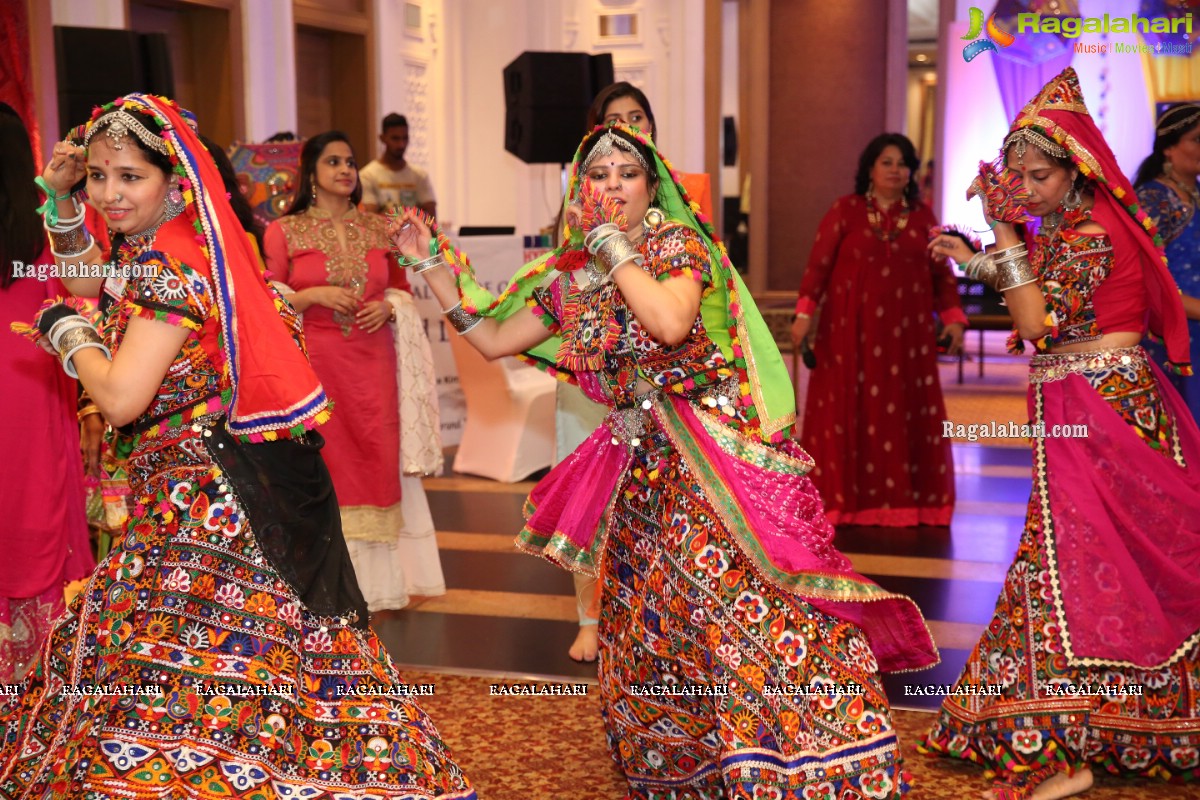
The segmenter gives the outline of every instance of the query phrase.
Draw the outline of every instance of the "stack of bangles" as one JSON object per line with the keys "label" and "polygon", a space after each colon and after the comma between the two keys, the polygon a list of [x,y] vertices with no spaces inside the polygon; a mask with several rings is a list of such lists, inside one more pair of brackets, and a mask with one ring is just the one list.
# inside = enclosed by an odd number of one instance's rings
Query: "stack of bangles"
{"label": "stack of bangles", "polygon": [[606,275],[611,277],[616,268],[630,262],[641,265],[644,259],[625,234],[615,223],[606,222],[594,228],[585,236],[584,243],[586,249],[604,268]]}
{"label": "stack of bangles", "polygon": [[43,212],[45,228],[49,236],[52,255],[59,261],[77,257],[88,251],[93,246],[93,240],[85,225],[85,209],[72,198],[72,204],[76,213],[69,218],[63,219],[59,218],[57,212],[57,203],[62,200],[71,199],[71,194],[57,195],[43,183],[37,184],[47,196],[47,202],[38,209]]}
{"label": "stack of bangles", "polygon": [[59,354],[65,371],[71,378],[79,378],[72,360],[75,354],[86,348],[97,348],[103,351],[106,357],[111,359],[111,352],[102,342],[99,334],[93,325],[80,314],[70,314],[54,324],[46,335],[52,346]]}
{"label": "stack of bangles", "polygon": [[1011,247],[991,253],[982,251],[975,254],[964,267],[967,277],[982,282],[998,291],[1002,292],[1036,282],[1036,278],[1029,260],[1026,245],[1021,243]]}
{"label": "stack of bangles", "polygon": [[[483,317],[479,315],[469,313],[464,310],[461,301],[450,309],[441,311],[459,335],[464,335],[471,330],[482,321]],[[436,239],[430,241],[431,256],[421,261],[412,263],[402,258],[401,264],[404,268],[412,270],[413,274],[420,274],[439,267],[448,266],[444,254],[436,249]]]}

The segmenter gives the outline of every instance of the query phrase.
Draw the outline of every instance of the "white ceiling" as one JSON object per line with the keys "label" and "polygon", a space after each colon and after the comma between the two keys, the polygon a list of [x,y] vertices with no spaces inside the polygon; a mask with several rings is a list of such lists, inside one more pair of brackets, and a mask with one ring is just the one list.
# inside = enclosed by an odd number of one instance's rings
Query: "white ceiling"
{"label": "white ceiling", "polygon": [[909,42],[918,41],[935,41],[938,37],[938,18],[939,0],[908,0],[908,38]]}

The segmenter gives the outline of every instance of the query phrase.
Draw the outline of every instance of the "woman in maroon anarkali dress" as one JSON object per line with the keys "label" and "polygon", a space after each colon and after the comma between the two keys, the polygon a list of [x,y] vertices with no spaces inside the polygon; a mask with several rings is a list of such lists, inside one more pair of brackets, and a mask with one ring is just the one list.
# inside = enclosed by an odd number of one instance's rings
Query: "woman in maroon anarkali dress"
{"label": "woman in maroon anarkali dress", "polygon": [[826,503],[826,512],[834,524],[896,526],[949,525],[954,503],[954,479],[950,439],[943,437],[942,424],[946,414],[938,375],[935,313],[946,327],[953,352],[961,347],[966,318],[959,304],[955,277],[945,259],[932,259],[927,250],[929,230],[938,224],[930,208],[919,202],[913,172],[918,163],[911,142],[897,134],[885,134],[872,141],[861,156],[855,193],[839,198],[821,222],[800,290],[793,336],[798,341],[807,335],[812,314],[822,305],[813,350],[817,362],[810,379],[801,441],[817,464],[812,475]]}

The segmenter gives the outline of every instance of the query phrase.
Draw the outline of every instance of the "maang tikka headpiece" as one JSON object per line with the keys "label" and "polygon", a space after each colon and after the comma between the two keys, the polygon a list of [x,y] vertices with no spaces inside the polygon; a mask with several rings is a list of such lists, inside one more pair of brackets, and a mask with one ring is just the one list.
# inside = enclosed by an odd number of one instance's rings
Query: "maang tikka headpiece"
{"label": "maang tikka headpiece", "polygon": [[164,155],[169,155],[167,144],[161,137],[153,132],[135,115],[120,108],[101,115],[88,129],[84,137],[84,147],[88,146],[97,131],[102,129],[114,150],[122,150],[128,136],[132,134],[149,148]]}
{"label": "maang tikka headpiece", "polygon": [[597,158],[610,156],[619,149],[633,156],[644,170],[649,173],[650,168],[644,157],[633,144],[610,130],[604,133],[599,139],[588,155],[583,164],[582,171],[586,172]]}
{"label": "maang tikka headpiece", "polygon": [[1059,159],[1066,158],[1069,154],[1066,148],[1030,127],[1022,127],[1012,132],[1005,138],[1002,148],[1002,157],[1007,154],[1010,146],[1016,155],[1019,164],[1023,166],[1023,158],[1028,146],[1033,145],[1051,157]]}

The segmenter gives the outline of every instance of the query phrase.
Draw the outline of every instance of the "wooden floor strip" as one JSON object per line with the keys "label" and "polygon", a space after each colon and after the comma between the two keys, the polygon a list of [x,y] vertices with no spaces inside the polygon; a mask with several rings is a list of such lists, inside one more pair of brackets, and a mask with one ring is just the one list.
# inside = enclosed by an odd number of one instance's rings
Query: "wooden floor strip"
{"label": "wooden floor strip", "polygon": [[[1003,582],[1007,569],[1007,563],[1000,563],[858,553],[845,553],[850,558],[855,570],[865,574],[905,577]],[[454,531],[437,531],[439,549],[505,553],[520,552],[515,548],[513,535]]]}
{"label": "wooden floor strip", "polygon": [[927,625],[939,649],[945,649],[972,650],[987,626],[971,623],[952,622],[933,620],[927,620]]}
{"label": "wooden floor strip", "polygon": [[405,611],[428,612],[546,620],[553,621],[578,621],[576,600],[572,596],[462,589],[448,589],[444,595],[423,598],[409,605]]}
{"label": "wooden floor strip", "polygon": [[469,492],[475,492],[528,495],[537,484],[532,481],[522,481],[514,483],[503,483],[484,478],[456,474],[448,476],[423,478],[422,484],[426,491]]}

